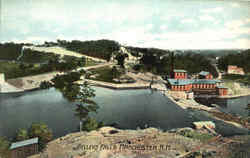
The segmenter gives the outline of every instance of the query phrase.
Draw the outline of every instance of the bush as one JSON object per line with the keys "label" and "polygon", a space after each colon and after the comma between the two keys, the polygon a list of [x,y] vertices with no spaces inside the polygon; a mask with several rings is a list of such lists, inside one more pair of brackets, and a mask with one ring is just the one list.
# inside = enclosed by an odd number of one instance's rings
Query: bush
{"label": "bush", "polygon": [[29,129],[28,131],[29,133],[29,137],[32,138],[38,137],[39,139],[39,150],[41,151],[45,147],[48,142],[52,140],[53,134],[52,136],[52,131],[50,130],[46,124],[42,123],[33,123]]}
{"label": "bush", "polygon": [[48,89],[52,87],[53,86],[52,83],[51,83],[47,81],[43,81],[41,82],[39,87],[41,88],[39,89]]}
{"label": "bush", "polygon": [[133,66],[133,69],[136,71],[142,71],[144,68],[145,67],[141,64],[137,64]]}
{"label": "bush", "polygon": [[84,121],[83,125],[82,130],[86,131],[90,131],[98,129],[100,125],[99,124],[94,118],[92,118],[89,117]]}
{"label": "bush", "polygon": [[9,153],[9,149],[10,143],[6,138],[2,137],[0,137],[0,157],[3,158],[7,158]]}
{"label": "bush", "polygon": [[25,129],[19,129],[17,133],[16,140],[17,141],[22,141],[28,139],[29,139],[28,131]]}
{"label": "bush", "polygon": [[204,133],[200,133],[195,131],[187,130],[183,130],[179,132],[179,134],[189,138],[197,139],[201,141],[206,141],[212,138],[213,136],[210,134]]}

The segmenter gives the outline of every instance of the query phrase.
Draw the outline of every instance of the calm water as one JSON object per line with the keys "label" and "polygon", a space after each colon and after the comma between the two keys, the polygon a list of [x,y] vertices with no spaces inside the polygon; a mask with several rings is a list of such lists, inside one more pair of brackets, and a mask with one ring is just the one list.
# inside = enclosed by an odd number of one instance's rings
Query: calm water
{"label": "calm water", "polygon": [[[166,97],[157,92],[152,93],[150,90],[112,90],[103,88],[95,87],[96,92],[96,96],[95,100],[100,107],[97,114],[92,114],[97,120],[102,121],[106,124],[111,124],[115,123],[118,124],[119,128],[134,129],[138,127],[142,128],[146,125],[152,127],[158,127],[165,130],[183,127],[190,127],[192,121],[207,120],[214,120],[205,113],[194,111],[186,111],[182,109]],[[53,89],[48,90],[41,90],[29,92],[26,92],[19,96],[7,95],[0,95],[0,135],[9,137],[13,137],[18,128],[28,128],[32,122],[45,122],[52,130],[55,137],[59,137],[71,132],[76,132],[79,124],[78,118],[74,116],[74,111],[75,107],[74,104],[69,102],[62,97],[61,93]],[[219,132],[226,135],[244,133],[248,132],[245,130],[239,130],[229,125],[225,125],[222,121],[216,121],[216,125]]]}
{"label": "calm water", "polygon": [[[136,129],[138,127],[143,127],[147,124],[149,126],[159,127],[163,129],[167,129],[190,126],[190,121],[188,113],[177,106],[166,97],[163,96],[159,93],[153,93],[149,90],[125,90],[119,91],[102,88],[95,88],[96,92],[96,101],[100,107],[97,115],[94,115],[98,121],[102,121],[107,124],[117,123],[120,128]],[[48,90],[42,90],[24,93],[23,95],[17,97],[7,96],[2,96],[0,102],[0,135],[13,136],[15,132],[18,128],[28,128],[32,122],[39,122],[41,121],[47,124],[53,131],[56,137],[61,136],[76,130],[79,123],[78,118],[74,116],[74,104],[69,102],[62,97],[61,93],[53,89]]]}

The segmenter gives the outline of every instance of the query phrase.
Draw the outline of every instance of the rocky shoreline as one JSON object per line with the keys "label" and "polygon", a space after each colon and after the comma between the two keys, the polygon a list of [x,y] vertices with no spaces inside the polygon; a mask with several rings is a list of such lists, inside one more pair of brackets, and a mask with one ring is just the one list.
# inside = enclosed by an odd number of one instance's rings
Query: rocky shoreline
{"label": "rocky shoreline", "polygon": [[[180,158],[186,155],[191,155],[194,153],[204,155],[208,158],[217,155],[218,157],[221,153],[216,150],[221,149],[228,149],[225,144],[218,148],[214,144],[221,145],[221,141],[225,141],[225,139],[221,137],[213,135],[204,129],[198,130],[187,128],[177,129],[165,132],[155,128],[149,128],[141,130],[122,130],[111,127],[104,127],[98,130],[89,132],[84,132],[72,133],[65,136],[49,142],[46,149],[42,153],[29,157],[32,158],[56,158],[54,157],[67,158],[69,157],[74,158],[134,158],[165,157],[174,158],[178,157]],[[197,137],[193,138],[187,134],[193,133],[197,134]]]}

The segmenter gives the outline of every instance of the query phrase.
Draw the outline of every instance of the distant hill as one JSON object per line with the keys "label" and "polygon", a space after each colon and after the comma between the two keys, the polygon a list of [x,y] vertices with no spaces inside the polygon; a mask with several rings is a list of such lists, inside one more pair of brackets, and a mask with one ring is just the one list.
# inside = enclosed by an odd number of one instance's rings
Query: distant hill
{"label": "distant hill", "polygon": [[236,53],[236,54],[241,52],[245,50],[242,49],[209,49],[205,50],[176,50],[177,53],[194,53],[201,54],[209,56],[215,56],[219,57],[234,53]]}

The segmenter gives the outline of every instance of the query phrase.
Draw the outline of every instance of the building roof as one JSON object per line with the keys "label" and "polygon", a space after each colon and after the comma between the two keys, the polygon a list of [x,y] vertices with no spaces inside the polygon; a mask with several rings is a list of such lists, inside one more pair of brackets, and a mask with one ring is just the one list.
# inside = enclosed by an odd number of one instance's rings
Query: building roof
{"label": "building roof", "polygon": [[174,72],[188,72],[186,70],[180,69],[174,69]]}
{"label": "building roof", "polygon": [[25,146],[34,144],[38,143],[38,137],[37,137],[35,138],[34,138],[26,140],[13,143],[11,145],[10,149],[13,149]]}
{"label": "building roof", "polygon": [[192,83],[193,81],[193,84],[214,84],[218,83],[218,80],[206,79],[193,79]]}
{"label": "building roof", "polygon": [[213,79],[212,80],[210,79],[168,79],[168,82],[172,85],[181,85],[196,84],[215,84],[222,81],[219,80]]}
{"label": "building roof", "polygon": [[189,79],[168,79],[168,82],[172,85],[187,85],[192,83],[193,82]]}
{"label": "building roof", "polygon": [[209,72],[205,71],[202,71],[198,74],[204,76],[209,75]]}

